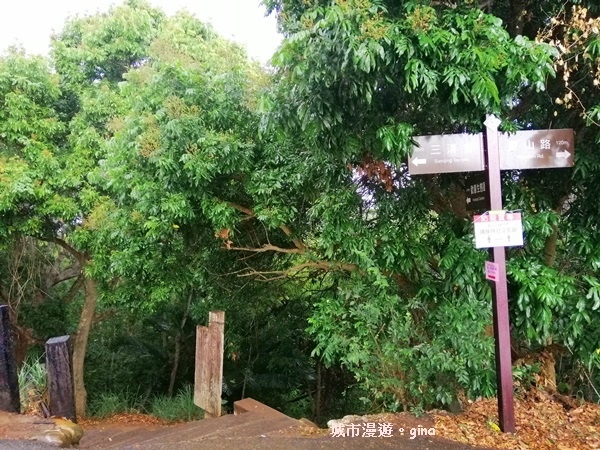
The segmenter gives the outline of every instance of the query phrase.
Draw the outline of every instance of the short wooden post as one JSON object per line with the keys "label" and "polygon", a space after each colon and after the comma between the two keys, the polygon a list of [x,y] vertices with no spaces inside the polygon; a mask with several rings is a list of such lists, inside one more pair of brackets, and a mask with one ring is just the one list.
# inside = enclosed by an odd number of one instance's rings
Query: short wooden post
{"label": "short wooden post", "polygon": [[11,328],[9,318],[9,307],[3,304],[0,308],[0,410],[9,412],[20,413],[20,401],[18,379],[16,363],[13,351]]}
{"label": "short wooden post", "polygon": [[49,408],[52,416],[61,417],[76,421],[74,394],[72,371],[72,361],[70,349],[70,336],[66,335],[49,339],[46,343],[46,356],[47,382],[49,394]]}
{"label": "short wooden post", "polygon": [[209,312],[209,323],[208,327],[202,326],[197,326],[195,373],[194,403],[205,411],[205,418],[218,417],[221,415],[222,378],[223,370],[224,336],[224,322],[225,314],[223,311]]}

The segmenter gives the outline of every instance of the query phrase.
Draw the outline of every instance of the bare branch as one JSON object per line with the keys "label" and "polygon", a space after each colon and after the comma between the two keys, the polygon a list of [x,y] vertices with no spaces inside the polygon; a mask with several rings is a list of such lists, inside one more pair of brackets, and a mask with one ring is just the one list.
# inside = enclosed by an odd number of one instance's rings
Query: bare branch
{"label": "bare branch", "polygon": [[298,264],[285,270],[277,271],[258,271],[249,267],[245,272],[241,271],[238,276],[243,277],[249,277],[253,276],[264,281],[272,281],[286,278],[294,276],[303,271],[309,269],[313,269],[325,271],[334,271],[336,270],[350,272],[358,269],[357,265],[353,264],[322,261],[315,261]]}
{"label": "bare branch", "polygon": [[240,251],[244,251],[258,253],[271,251],[292,254],[300,254],[305,251],[297,248],[284,248],[280,247],[270,244],[266,244],[261,247],[256,248],[248,247],[231,247],[233,246],[226,247],[222,247],[228,250]]}
{"label": "bare branch", "polygon": [[280,225],[280,228],[287,236],[292,238],[292,242],[293,242],[297,249],[304,251],[306,250],[306,247],[303,242],[298,239],[294,238],[292,236],[292,233],[289,227],[284,224]]}
{"label": "bare branch", "polygon": [[250,209],[235,203],[231,202],[227,202],[227,204],[231,207],[240,211],[246,214],[247,216],[251,217],[255,217],[255,212]]}

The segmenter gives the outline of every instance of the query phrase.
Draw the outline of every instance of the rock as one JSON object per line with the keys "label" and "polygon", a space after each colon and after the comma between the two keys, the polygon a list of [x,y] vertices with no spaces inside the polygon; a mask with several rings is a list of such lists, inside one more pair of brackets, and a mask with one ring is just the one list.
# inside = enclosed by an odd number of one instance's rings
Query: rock
{"label": "rock", "polygon": [[463,407],[461,403],[458,399],[453,399],[448,405],[448,409],[451,413],[455,414],[459,414],[463,412]]}
{"label": "rock", "polygon": [[67,448],[71,446],[69,437],[59,429],[53,430],[47,430],[41,434],[35,435],[31,439],[48,444],[60,448]]}
{"label": "rock", "polygon": [[77,445],[81,439],[84,433],[82,427],[69,420],[61,418],[54,418],[53,420],[55,424],[61,432],[67,436],[71,445]]}
{"label": "rock", "polygon": [[318,425],[308,419],[304,418],[299,419],[299,420],[304,426],[309,427],[316,428],[320,428]]}
{"label": "rock", "polygon": [[361,424],[369,421],[367,416],[363,416],[353,415],[349,415],[344,417],[341,419],[333,419],[327,422],[328,428],[333,428],[334,426],[354,424]]}

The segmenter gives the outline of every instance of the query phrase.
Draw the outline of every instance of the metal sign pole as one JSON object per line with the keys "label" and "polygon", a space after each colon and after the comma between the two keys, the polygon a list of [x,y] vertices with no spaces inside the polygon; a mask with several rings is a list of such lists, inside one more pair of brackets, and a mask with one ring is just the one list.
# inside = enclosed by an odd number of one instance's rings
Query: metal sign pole
{"label": "metal sign pole", "polygon": [[[490,251],[491,261],[498,264],[497,280],[493,284],[492,294],[493,322],[494,327],[498,402],[500,429],[504,432],[515,432],[514,404],[513,393],[512,370],[508,300],[505,257],[505,247],[494,247]],[[489,185],[490,205],[492,211],[502,210],[502,199],[500,169],[499,138],[498,127],[501,121],[493,115],[488,115],[484,123],[486,127],[484,143],[486,163],[487,161],[486,173]]]}

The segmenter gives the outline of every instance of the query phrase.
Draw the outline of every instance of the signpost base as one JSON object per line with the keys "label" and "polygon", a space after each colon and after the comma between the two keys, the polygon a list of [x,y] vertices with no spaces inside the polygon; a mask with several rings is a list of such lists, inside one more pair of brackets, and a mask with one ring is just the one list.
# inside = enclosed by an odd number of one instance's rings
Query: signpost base
{"label": "signpost base", "polygon": [[509,313],[505,264],[505,247],[496,247],[490,250],[491,261],[497,265],[497,281],[493,282],[492,291],[492,300],[493,322],[495,341],[495,358],[496,362],[498,410],[500,427],[503,432],[515,432],[514,402],[513,395],[512,367]]}

